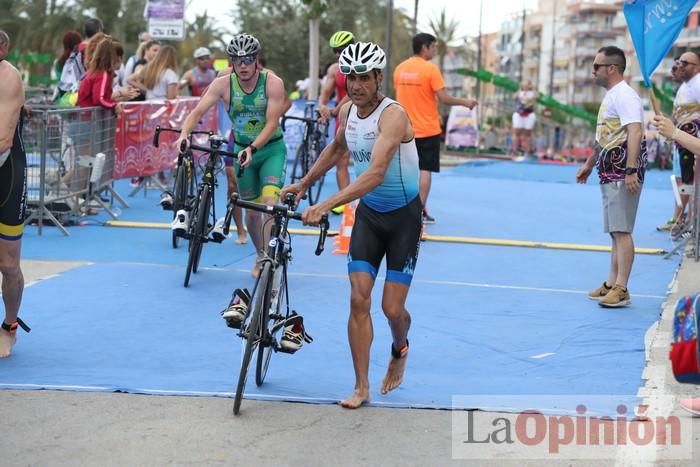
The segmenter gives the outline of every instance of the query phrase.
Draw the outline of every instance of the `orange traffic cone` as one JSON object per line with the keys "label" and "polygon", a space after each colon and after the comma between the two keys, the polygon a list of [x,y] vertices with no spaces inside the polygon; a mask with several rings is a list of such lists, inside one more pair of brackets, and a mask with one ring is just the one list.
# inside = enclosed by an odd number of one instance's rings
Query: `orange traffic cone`
{"label": "orange traffic cone", "polygon": [[348,203],[345,207],[339,232],[333,245],[337,248],[332,252],[335,254],[347,255],[349,250],[350,239],[355,218],[355,207],[352,203]]}

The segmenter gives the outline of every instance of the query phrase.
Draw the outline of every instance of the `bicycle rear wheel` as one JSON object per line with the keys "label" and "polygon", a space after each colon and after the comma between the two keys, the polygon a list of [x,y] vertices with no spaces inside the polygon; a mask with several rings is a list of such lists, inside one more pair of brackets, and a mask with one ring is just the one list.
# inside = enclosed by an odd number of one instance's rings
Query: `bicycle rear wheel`
{"label": "bicycle rear wheel", "polygon": [[[173,220],[177,216],[177,212],[181,209],[184,209],[187,189],[186,182],[186,161],[183,161],[178,167],[176,172],[175,183],[173,192],[174,196],[173,205]],[[176,249],[178,246],[180,237],[172,230],[172,247]]]}
{"label": "bicycle rear wheel", "polygon": [[[194,221],[195,223],[190,230],[190,241],[187,268],[184,282],[184,286],[188,288],[190,277],[192,272],[196,273],[202,248],[202,234],[203,228],[206,229],[206,224],[208,212],[209,190],[209,186],[205,185],[201,191],[198,204],[193,211]],[[204,227],[202,228],[203,223]]]}
{"label": "bicycle rear wheel", "polygon": [[[318,146],[314,144],[306,151],[304,164],[304,174],[305,176],[318,159],[322,150],[321,142],[317,142]],[[309,188],[307,193],[308,195],[309,205],[314,205],[320,200],[320,196],[325,177],[325,173],[313,183]]]}
{"label": "bicycle rear wheel", "polygon": [[266,262],[263,266],[255,290],[255,308],[253,309],[251,317],[246,328],[247,330],[246,343],[242,358],[240,371],[234,401],[233,412],[236,416],[239,412],[243,394],[246,384],[248,369],[253,353],[260,342],[265,331],[265,324],[262,320],[264,312],[264,307],[265,303],[268,299],[267,288],[270,281],[270,263]]}
{"label": "bicycle rear wheel", "polygon": [[278,322],[285,317],[280,313],[286,306],[286,299],[287,295],[286,286],[286,279],[281,268],[280,271],[279,279],[276,278],[276,273],[270,274],[273,278],[268,295],[269,299],[265,304],[265,313],[263,323],[265,330],[265,337],[262,345],[258,348],[256,371],[256,386],[262,385],[267,373],[271,356],[274,351],[274,346],[278,341],[277,337],[284,327]]}
{"label": "bicycle rear wheel", "polygon": [[291,174],[291,183],[294,183],[300,180],[305,174],[304,165],[306,157],[307,150],[303,141],[299,146],[296,153]]}

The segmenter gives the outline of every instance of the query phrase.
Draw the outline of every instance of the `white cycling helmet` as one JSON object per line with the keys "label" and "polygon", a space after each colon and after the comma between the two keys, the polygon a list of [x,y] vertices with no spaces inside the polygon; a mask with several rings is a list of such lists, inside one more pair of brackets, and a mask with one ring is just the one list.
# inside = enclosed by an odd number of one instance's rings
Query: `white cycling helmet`
{"label": "white cycling helmet", "polygon": [[372,70],[383,70],[386,65],[386,57],[384,51],[377,44],[369,42],[358,42],[347,46],[342,52],[339,58],[339,68],[341,73],[346,75],[354,72],[359,74],[366,73]]}
{"label": "white cycling helmet", "polygon": [[232,57],[240,57],[257,54],[261,49],[259,41],[252,35],[244,33],[240,33],[233,38],[227,48],[227,54]]}

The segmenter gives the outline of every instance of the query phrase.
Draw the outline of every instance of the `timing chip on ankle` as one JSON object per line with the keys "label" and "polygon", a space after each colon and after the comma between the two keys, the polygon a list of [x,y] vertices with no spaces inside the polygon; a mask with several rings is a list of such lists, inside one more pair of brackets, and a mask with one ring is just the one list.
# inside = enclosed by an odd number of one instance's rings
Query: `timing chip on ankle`
{"label": "timing chip on ankle", "polygon": [[1,328],[6,331],[10,334],[15,334],[18,326],[22,328],[26,332],[30,332],[31,330],[19,317],[14,323],[8,324],[2,321]]}

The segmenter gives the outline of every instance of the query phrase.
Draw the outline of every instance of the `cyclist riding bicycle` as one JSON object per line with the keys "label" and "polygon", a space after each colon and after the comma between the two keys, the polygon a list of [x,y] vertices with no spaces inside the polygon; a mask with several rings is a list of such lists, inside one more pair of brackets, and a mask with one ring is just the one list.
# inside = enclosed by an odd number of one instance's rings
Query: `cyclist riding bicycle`
{"label": "cyclist riding bicycle", "polygon": [[[340,127],[339,112],[343,104],[349,101],[346,90],[346,75],[339,71],[338,61],[335,62],[328,69],[319,100],[319,111],[323,119],[327,120],[332,117],[335,118],[336,133]],[[348,31],[338,31],[331,36],[329,41],[329,45],[338,58],[343,50],[351,44],[356,43],[352,33]],[[341,190],[348,186],[350,182],[349,167],[349,153],[346,152],[338,161],[336,165],[336,177],[338,189]],[[331,110],[326,104],[335,93],[336,106]],[[333,209],[332,212],[339,214],[343,212],[343,205]]]}

